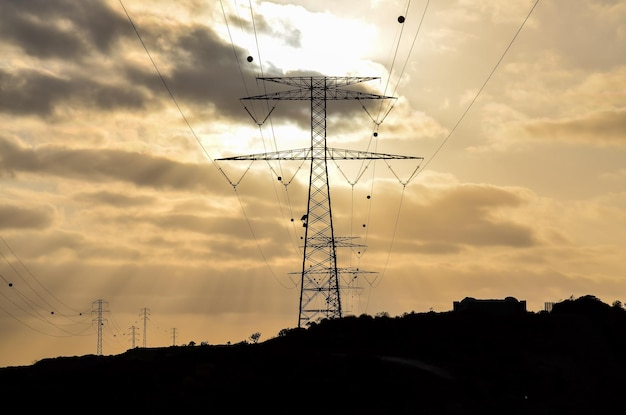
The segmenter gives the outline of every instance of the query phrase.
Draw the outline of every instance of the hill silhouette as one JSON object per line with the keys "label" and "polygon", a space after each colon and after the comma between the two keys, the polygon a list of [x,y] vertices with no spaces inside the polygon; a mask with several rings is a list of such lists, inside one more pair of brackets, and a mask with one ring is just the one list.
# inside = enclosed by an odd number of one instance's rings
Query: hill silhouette
{"label": "hill silhouette", "polygon": [[158,348],[136,348],[115,356],[87,356],[44,359],[30,366],[0,368],[0,381],[4,406],[17,403],[21,411],[45,410],[66,413],[92,412],[155,413],[244,413],[313,414],[587,414],[623,410],[626,400],[624,377],[626,366],[626,312],[620,303],[608,305],[590,295],[555,303],[551,312],[493,312],[487,309],[469,309],[438,313],[409,313],[396,317],[363,315],[322,321],[305,329],[284,329],[278,337],[254,344],[177,346]]}

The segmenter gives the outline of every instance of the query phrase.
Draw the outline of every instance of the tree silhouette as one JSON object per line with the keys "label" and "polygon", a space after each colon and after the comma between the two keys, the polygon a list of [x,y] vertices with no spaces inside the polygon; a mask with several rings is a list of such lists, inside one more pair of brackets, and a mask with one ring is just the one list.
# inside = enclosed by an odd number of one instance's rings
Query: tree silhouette
{"label": "tree silhouette", "polygon": [[255,332],[249,337],[253,344],[259,343],[258,342],[261,336],[261,333],[259,332]]}

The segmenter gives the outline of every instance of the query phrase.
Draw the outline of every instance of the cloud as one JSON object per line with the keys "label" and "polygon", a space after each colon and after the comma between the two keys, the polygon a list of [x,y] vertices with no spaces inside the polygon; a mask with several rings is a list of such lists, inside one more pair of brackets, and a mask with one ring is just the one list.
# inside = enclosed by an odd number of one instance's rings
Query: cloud
{"label": "cloud", "polygon": [[506,211],[521,207],[527,202],[517,192],[492,186],[466,184],[436,191],[419,192],[425,197],[418,199],[414,197],[406,208],[414,219],[399,231],[399,236],[422,243],[457,244],[475,246],[506,246],[515,248],[530,247],[539,243],[534,230],[527,224],[522,224],[507,218]]}
{"label": "cloud", "polygon": [[558,120],[538,120],[530,121],[525,123],[525,129],[529,133],[536,139],[546,138],[565,142],[573,144],[583,144],[597,146],[617,146],[621,147],[626,146],[626,108],[612,110],[600,111]]}
{"label": "cloud", "polygon": [[570,70],[575,68],[593,71],[605,70],[606,68],[622,66],[626,55],[626,50],[618,45],[623,44],[623,22],[626,15],[626,8],[622,3],[586,1],[575,8],[564,8],[555,3],[547,2],[538,4],[538,11],[543,17],[539,30],[535,32],[533,36],[540,36],[543,48],[558,51],[565,64]]}
{"label": "cloud", "polygon": [[50,227],[54,223],[56,216],[54,209],[49,206],[41,206],[27,207],[0,203],[0,229],[44,229]]}
{"label": "cloud", "polygon": [[128,208],[145,206],[149,206],[158,201],[153,197],[141,195],[139,196],[131,195],[127,195],[106,190],[102,191],[92,192],[86,192],[80,193],[74,196],[74,199],[79,202],[94,205],[109,205],[124,208]]}
{"label": "cloud", "polygon": [[14,74],[0,71],[0,83],[4,92],[0,96],[0,111],[10,114],[23,115],[36,115],[42,117],[48,117],[54,115],[60,106],[70,105],[108,111],[144,109],[149,100],[146,91],[124,85],[107,84],[78,75],[67,78],[60,77],[34,70],[25,69]]}
{"label": "cloud", "polygon": [[[239,119],[247,117],[237,97],[246,95],[241,75],[251,78],[255,75],[251,67],[236,64],[245,60],[246,54],[237,46],[225,44],[209,26],[174,21],[164,24],[139,16],[134,25],[142,39],[139,39],[124,15],[99,1],[76,6],[64,1],[54,7],[45,2],[37,2],[41,7],[21,7],[12,2],[4,3],[2,17],[6,40],[40,62],[13,58],[0,74],[0,84],[4,92],[0,97],[0,110],[12,114],[49,116],[64,106],[98,109],[109,111],[121,110],[158,109],[160,104],[173,98],[189,112],[196,111],[202,107],[219,108],[222,117],[227,115]],[[131,53],[140,58],[127,59]]]}
{"label": "cloud", "polygon": [[34,0],[27,3],[17,0],[5,0],[0,6],[0,34],[4,39],[12,42],[29,55],[44,59],[55,58],[69,60],[81,60],[88,59],[94,47],[102,53],[110,52],[119,36],[127,30],[128,22],[118,13],[109,8],[106,3],[97,1],[76,3],[70,0],[58,0],[53,3],[42,0]]}
{"label": "cloud", "polygon": [[0,138],[0,170],[14,174],[19,173],[35,173],[41,175],[50,175],[78,180],[92,180],[97,182],[110,181],[118,181],[133,184],[137,186],[175,190],[199,190],[212,192],[220,189],[215,183],[222,180],[213,166],[180,162],[161,157],[112,149],[74,149],[57,146],[45,146],[30,148],[9,140]]}

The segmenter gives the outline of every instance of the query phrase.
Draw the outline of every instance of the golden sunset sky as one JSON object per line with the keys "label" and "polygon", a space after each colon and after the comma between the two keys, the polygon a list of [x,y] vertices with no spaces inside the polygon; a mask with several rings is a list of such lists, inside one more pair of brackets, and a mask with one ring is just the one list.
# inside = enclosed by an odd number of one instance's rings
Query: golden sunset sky
{"label": "golden sunset sky", "polygon": [[370,0],[366,1],[148,0],[3,0],[0,4],[0,172],[0,366],[27,365],[47,357],[95,354],[97,350],[96,305],[103,303],[102,353],[120,354],[134,345],[153,347],[205,342],[213,344],[237,343],[260,331],[261,342],[298,323],[303,228],[299,218],[307,212],[308,162],[217,161],[225,157],[307,147],[310,140],[310,102],[240,101],[245,97],[283,90],[281,85],[256,81],[258,77],[313,76],[353,76],[378,78],[360,85],[362,90],[398,98],[393,100],[328,102],[327,140],[330,147],[424,157],[423,161],[328,162],[335,235],[357,237],[364,249],[339,249],[339,264],[369,271],[354,278],[341,278],[344,315],[445,311],[463,297],[525,299],[529,311],[542,311],[545,303],[591,294],[607,303],[626,300],[626,2],[614,0]]}

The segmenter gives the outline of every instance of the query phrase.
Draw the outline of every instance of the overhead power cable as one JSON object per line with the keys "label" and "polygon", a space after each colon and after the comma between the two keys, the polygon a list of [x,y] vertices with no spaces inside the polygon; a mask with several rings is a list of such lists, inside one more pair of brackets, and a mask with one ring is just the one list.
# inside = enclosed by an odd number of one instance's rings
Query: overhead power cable
{"label": "overhead power cable", "polygon": [[88,319],[79,311],[71,307],[56,296],[41,282],[18,256],[5,239],[0,235],[0,240],[13,256],[11,259],[0,250],[0,256],[9,267],[15,276],[7,276],[4,272],[0,272],[0,278],[4,283],[0,290],[0,296],[5,299],[4,306],[0,310],[16,321],[38,333],[54,337],[68,337],[82,335],[89,327]]}
{"label": "overhead power cable", "polygon": [[[539,0],[536,0],[528,13],[516,32],[487,77],[474,97],[460,117],[452,129],[435,151],[425,163],[422,168],[413,173],[412,178],[417,177],[440,151],[449,139],[465,117],[484,89],[515,41],[528,20],[539,2]],[[386,271],[389,260],[389,256],[388,254],[383,270],[380,274],[379,284],[382,279]],[[392,244],[396,234],[399,218],[397,217],[394,226]]]}
{"label": "overhead power cable", "polygon": [[[157,74],[168,94],[191,133],[208,159],[229,183],[235,191],[243,176],[237,182],[233,182],[226,173],[210,155],[195,132],[189,121],[185,115],[174,94],[158,67],[133,20],[121,0],[118,0],[128,20]],[[251,231],[252,231],[250,220],[245,212],[244,205],[238,193],[237,198]],[[244,86],[247,90],[241,67],[239,64],[239,60],[235,52],[235,57],[238,65]],[[261,255],[271,273],[275,276],[264,254]],[[252,235],[258,247],[261,251],[260,242],[253,231]],[[231,36],[231,44],[233,44],[233,51],[235,51],[233,42]],[[246,170],[243,175],[245,175],[248,170]],[[255,30],[255,38],[256,36],[256,28]],[[226,20],[225,11],[224,16]],[[229,34],[230,37],[230,29]],[[257,45],[258,48],[258,40]]]}
{"label": "overhead power cable", "polygon": [[[408,53],[401,71],[400,72],[397,80],[396,85],[391,95],[395,95],[403,76],[412,53],[414,47],[422,26],[425,17],[429,6],[430,1],[427,0],[426,4],[422,13],[419,24],[412,42]],[[408,5],[407,7],[407,14],[408,12]]]}
{"label": "overhead power cable", "polygon": [[[19,264],[37,284],[38,287],[40,287],[57,302],[73,313],[79,314],[81,312],[71,307],[60,300],[45,286],[38,279],[22,261],[8,244],[6,240],[0,235],[0,239],[10,252]],[[59,315],[60,310],[56,310],[55,306],[51,304],[37,291],[31,285],[13,265],[1,251],[0,255],[22,281],[46,304],[50,307],[50,310],[55,310]],[[64,315],[68,313],[60,313]]]}
{"label": "overhead power cable", "polygon": [[[289,180],[284,180],[286,176],[281,160],[276,161],[278,165],[277,172],[268,159],[266,162],[270,172],[276,180],[272,180],[272,184],[277,202],[283,219],[292,223],[292,231],[287,233],[293,248],[301,254],[301,248],[297,242],[297,229],[293,220],[294,214],[294,210],[289,190],[289,186],[293,179]],[[259,129],[259,133],[262,141],[264,152],[275,151],[279,151],[272,118],[272,114],[276,106],[276,104],[271,108],[268,100],[264,101],[266,114],[264,118],[256,114],[256,108],[252,104],[250,108],[241,101],[243,108],[247,112],[257,125]],[[261,57],[261,53],[254,10],[251,1],[249,0],[250,17],[256,48],[255,54],[258,61],[262,78],[264,76],[263,61]],[[229,37],[233,51],[235,50],[235,46],[222,0],[220,0],[224,20],[229,33]],[[245,78],[240,62],[240,57],[235,52],[234,57],[237,63],[247,96],[251,96],[246,85]],[[287,209],[285,209],[277,188],[277,182],[280,182],[284,188],[285,202],[287,205]],[[269,120],[269,127],[271,132],[272,140],[268,143],[263,127]],[[257,81],[257,89],[262,90],[264,94],[267,94],[267,83]],[[234,5],[237,11],[240,27],[243,33],[243,19],[239,14],[239,9],[235,0]],[[234,189],[240,183],[241,179],[238,182],[230,182]],[[250,55],[247,60],[251,63],[254,59]],[[294,176],[301,170],[299,166]],[[249,217],[244,211],[244,217]],[[248,224],[250,228],[252,224]]]}
{"label": "overhead power cable", "polygon": [[536,0],[532,7],[505,49],[487,77],[477,92],[451,130],[441,143],[435,150],[431,156],[425,160],[423,168],[420,172],[424,170],[441,150],[459,126],[490,80],[517,38],[539,2],[539,0]]}
{"label": "overhead power cable", "polygon": [[[403,14],[398,17],[398,22],[401,24],[399,34],[393,50],[393,57],[388,71],[389,75],[384,90],[384,95],[387,95],[387,91],[389,90],[392,76],[404,34],[405,23],[410,11],[411,4],[411,0],[407,0],[406,7]],[[378,108],[378,112],[374,118],[362,103],[363,108],[374,123],[374,130],[368,145],[368,150],[373,143],[375,152],[377,149],[379,128],[393,108],[394,103],[389,103],[388,108],[383,111],[384,102],[381,102]],[[394,96],[404,75],[407,66],[427,12],[430,1],[427,0],[409,50],[397,79],[391,95]],[[386,162],[389,169],[403,187],[403,192],[408,183],[416,177],[417,172],[421,165],[421,162],[416,165],[415,169],[408,179],[403,180],[396,173],[388,162]],[[365,248],[358,250],[352,249],[359,261],[366,250],[370,227],[366,225],[365,230],[364,242]],[[372,178],[375,174],[376,164],[374,160],[368,160],[366,164],[362,163],[361,170],[357,175],[358,179],[369,167],[372,163]],[[388,254],[388,259],[394,242],[397,224],[397,219],[401,210],[403,198],[401,198],[396,215],[396,220]],[[372,203],[369,203],[365,222],[369,224],[372,210]],[[374,180],[372,180],[369,192],[368,199],[374,195]],[[388,261],[387,259],[385,267],[380,275],[384,274]],[[354,192],[354,187],[352,182],[348,181],[352,186]],[[354,204],[350,210],[354,212]],[[352,218],[350,228],[352,233]]]}
{"label": "overhead power cable", "polygon": [[230,180],[226,174],[210,155],[195,132],[180,106],[177,100],[149,51],[138,30],[121,0],[119,2],[126,15],[129,22],[140,42],[153,66],[158,76],[176,107],[179,113],[189,129],[191,133],[198,143],[206,156],[222,175],[226,180],[230,182]]}

